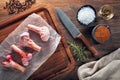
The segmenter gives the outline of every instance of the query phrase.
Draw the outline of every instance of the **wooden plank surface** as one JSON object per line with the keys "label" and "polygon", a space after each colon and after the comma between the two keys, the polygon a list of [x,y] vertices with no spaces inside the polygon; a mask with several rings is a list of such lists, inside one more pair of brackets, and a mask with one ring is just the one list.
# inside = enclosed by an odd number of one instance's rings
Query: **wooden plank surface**
{"label": "wooden plank surface", "polygon": [[[120,47],[120,36],[119,38],[120,32],[120,22],[119,24],[120,20],[120,6],[119,8],[120,4],[120,0],[36,0],[36,3],[30,8],[32,9],[40,5],[50,5],[49,9],[50,8],[55,14],[53,14],[57,19],[59,27],[60,27],[61,31],[65,37],[66,40],[69,41],[73,41],[72,37],[71,37],[67,31],[63,26],[59,20],[57,14],[56,16],[55,7],[60,7],[70,18],[73,22],[79,29],[88,39],[91,43],[93,43],[96,49],[101,52],[102,56],[103,55],[107,54],[115,50]],[[115,15],[112,19],[108,20],[108,21],[103,19],[99,17],[97,17],[96,25],[97,24],[101,24],[101,23],[109,25],[112,33],[112,37],[110,42],[103,44],[96,44],[94,40],[93,40],[91,36],[91,32],[93,28],[94,27],[86,28],[78,23],[76,19],[77,10],[83,5],[87,5],[86,4],[92,5],[96,10],[98,13],[99,8],[103,5],[105,4],[109,4],[114,7]],[[15,16],[13,15],[8,15],[6,11],[6,10],[3,9],[3,7],[5,4],[5,0],[0,0],[0,20],[3,20],[8,18],[12,16]],[[81,43],[81,41],[79,40],[75,40],[79,43]],[[8,31],[12,30],[9,27]],[[5,33],[0,33],[0,34],[4,34]],[[4,37],[6,36],[1,36]],[[20,0],[22,1],[24,0]],[[22,14],[21,12],[20,14]],[[16,24],[17,26],[17,23]],[[73,75],[74,77],[74,74]]]}
{"label": "wooden plank surface", "polygon": [[[92,30],[94,27],[95,26],[87,28],[86,28],[78,23],[76,19],[77,10],[78,10],[80,6],[76,5],[77,6],[73,5],[69,6],[71,7],[62,7],[63,11],[68,14],[68,15],[75,24],[84,35],[89,39],[91,43],[93,43],[96,49],[103,55],[107,54],[115,50],[120,47],[120,36],[119,38],[120,32],[120,22],[119,24],[120,20],[120,15],[119,13],[120,11],[118,6],[120,6],[120,1],[118,0],[113,1],[111,0],[107,1],[97,0],[89,1],[91,0],[85,0],[84,2],[85,4],[89,4],[93,6],[96,10],[98,13],[99,8],[104,4],[109,4],[114,7],[114,11],[115,15],[112,19],[108,20],[105,20],[97,16],[97,22],[96,20],[95,25],[100,24],[106,24],[110,27],[112,35],[112,37],[110,41],[104,44],[96,44],[94,40],[92,39],[91,34]],[[71,37],[70,35],[68,38],[68,40],[70,40],[69,37]],[[62,29],[65,30],[65,28]]]}
{"label": "wooden plank surface", "polygon": [[[115,8],[115,12],[116,12],[114,17],[112,19],[108,20],[109,21],[103,19],[99,17],[97,17],[97,22],[96,20],[95,25],[100,24],[105,24],[109,26],[111,30],[112,36],[110,41],[106,43],[102,44],[97,44],[92,38],[91,33],[93,29],[95,26],[87,28],[79,24],[76,19],[76,15],[78,8],[78,6],[71,6],[69,7],[62,7],[62,9],[66,14],[67,12],[67,14],[79,29],[86,37],[95,47],[101,54],[102,55],[108,54],[109,53],[115,50],[120,47],[120,36],[119,38],[120,32],[120,22],[119,24],[120,20],[120,14],[117,14],[120,12],[119,9]],[[63,26],[60,22],[63,33],[65,33],[65,34],[67,37],[68,35],[67,40],[72,40],[69,35],[68,33],[67,35],[67,31],[63,31],[66,29],[63,27],[62,26]],[[96,5],[92,5],[96,8],[97,11],[99,9],[94,6]],[[78,41],[82,42],[79,40],[78,40]],[[68,10],[65,9],[67,8]]]}

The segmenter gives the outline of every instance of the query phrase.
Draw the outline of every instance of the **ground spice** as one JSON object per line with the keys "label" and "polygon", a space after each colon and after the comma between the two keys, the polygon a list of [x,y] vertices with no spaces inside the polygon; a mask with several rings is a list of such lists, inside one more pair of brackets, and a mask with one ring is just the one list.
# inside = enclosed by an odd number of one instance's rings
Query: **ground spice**
{"label": "ground spice", "polygon": [[97,27],[94,33],[95,38],[99,41],[102,42],[104,42],[110,38],[110,32],[109,28],[104,25],[99,25],[101,26]]}

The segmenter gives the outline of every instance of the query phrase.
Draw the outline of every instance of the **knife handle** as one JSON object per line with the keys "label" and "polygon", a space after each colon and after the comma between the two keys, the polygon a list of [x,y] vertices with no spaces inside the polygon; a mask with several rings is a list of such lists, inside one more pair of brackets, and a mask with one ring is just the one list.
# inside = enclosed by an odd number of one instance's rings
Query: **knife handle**
{"label": "knife handle", "polygon": [[92,45],[87,39],[88,38],[84,38],[86,37],[81,33],[76,37],[82,40],[83,42],[87,47],[93,54],[95,57],[100,57],[100,54]]}

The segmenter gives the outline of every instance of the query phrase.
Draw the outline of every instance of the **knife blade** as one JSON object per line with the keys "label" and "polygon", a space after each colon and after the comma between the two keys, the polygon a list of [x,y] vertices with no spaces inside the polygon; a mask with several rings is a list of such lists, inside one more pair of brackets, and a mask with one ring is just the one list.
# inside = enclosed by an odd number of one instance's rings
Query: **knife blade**
{"label": "knife blade", "polygon": [[87,39],[86,37],[85,39],[85,37],[73,23],[70,19],[60,8],[56,7],[55,9],[61,22],[62,22],[64,26],[69,32],[72,36],[73,38],[77,38],[81,39],[88,49],[92,52],[95,57],[100,57],[100,54],[93,46]]}

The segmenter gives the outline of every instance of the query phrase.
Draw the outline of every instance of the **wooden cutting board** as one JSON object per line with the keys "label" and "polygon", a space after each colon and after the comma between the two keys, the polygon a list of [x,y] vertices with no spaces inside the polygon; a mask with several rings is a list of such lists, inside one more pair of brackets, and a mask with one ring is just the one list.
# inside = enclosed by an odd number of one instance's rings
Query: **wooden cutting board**
{"label": "wooden cutting board", "polygon": [[16,28],[26,17],[32,13],[36,13],[44,18],[48,23],[50,25],[60,34],[62,38],[56,51],[55,52],[43,65],[32,75],[30,77],[28,80],[33,80],[54,79],[64,74],[66,74],[74,69],[75,62],[68,47],[63,35],[62,34],[57,23],[57,21],[54,15],[54,12],[48,7],[50,6],[42,5],[33,9],[29,10],[26,11],[21,14],[17,15],[15,15],[5,20],[0,21],[0,42],[1,42]]}

